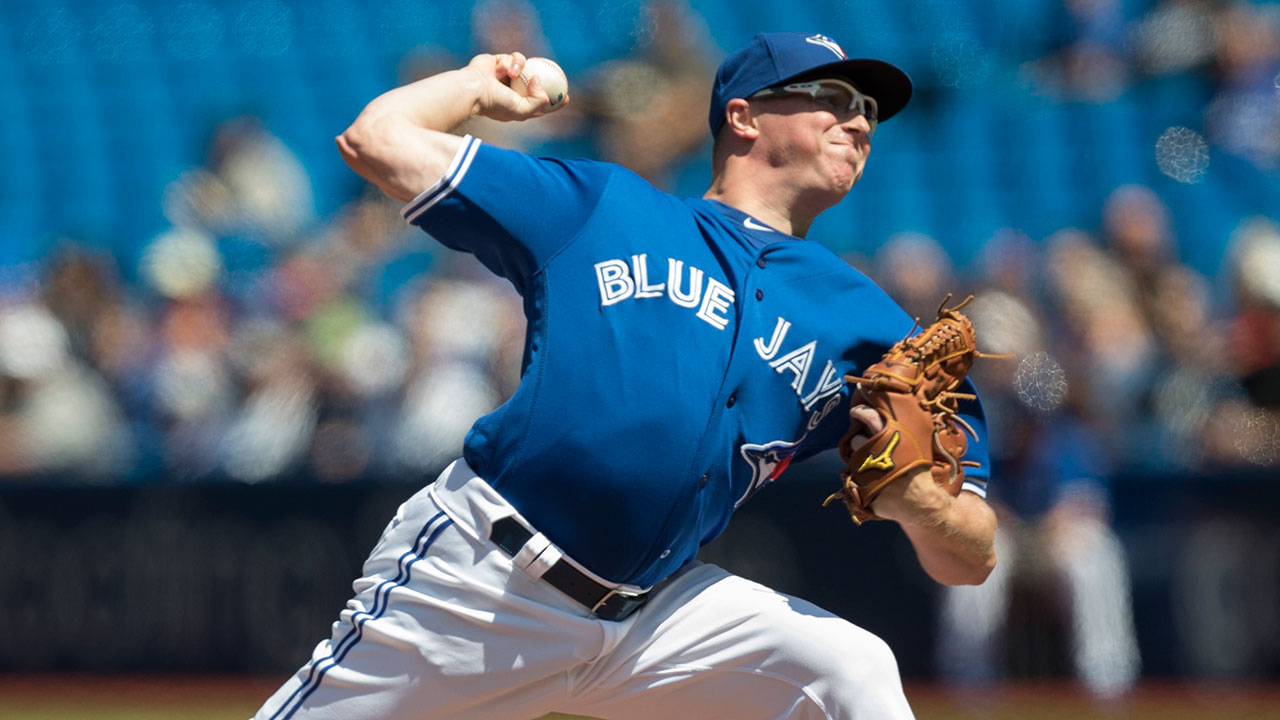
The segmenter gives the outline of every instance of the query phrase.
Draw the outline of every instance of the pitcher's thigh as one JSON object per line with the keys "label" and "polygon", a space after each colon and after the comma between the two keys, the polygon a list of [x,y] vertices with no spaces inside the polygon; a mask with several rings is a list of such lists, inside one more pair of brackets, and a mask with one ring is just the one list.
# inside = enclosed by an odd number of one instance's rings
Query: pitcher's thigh
{"label": "pitcher's thigh", "polygon": [[513,567],[508,557],[487,541],[478,541],[429,504],[414,511],[412,501],[400,524],[392,523],[365,566],[366,575],[353,584],[357,592],[333,626],[331,638],[318,645],[311,658],[260,710],[256,720],[428,720],[483,717],[492,720],[529,720],[555,707],[567,688],[565,671],[591,658],[601,645],[600,621],[586,618],[572,601]]}
{"label": "pitcher's thigh", "polygon": [[645,607],[592,677],[588,693],[599,698],[592,710],[612,720],[646,717],[680,717],[753,719],[796,718],[847,718],[897,720],[911,717],[893,653],[880,638],[806,601],[777,592],[711,565],[700,565],[682,575]]}

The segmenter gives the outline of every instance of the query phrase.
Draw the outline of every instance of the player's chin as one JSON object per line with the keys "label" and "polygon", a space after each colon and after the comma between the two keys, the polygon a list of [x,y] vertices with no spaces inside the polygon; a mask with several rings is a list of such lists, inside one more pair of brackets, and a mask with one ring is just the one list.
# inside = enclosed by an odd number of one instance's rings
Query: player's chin
{"label": "player's chin", "polygon": [[865,165],[865,157],[856,149],[847,148],[836,161],[833,172],[837,181],[850,187],[860,179]]}
{"label": "player's chin", "polygon": [[837,190],[843,193],[847,193],[858,181],[862,174],[862,167],[860,163],[856,165],[844,165],[839,167],[833,178],[833,184]]}

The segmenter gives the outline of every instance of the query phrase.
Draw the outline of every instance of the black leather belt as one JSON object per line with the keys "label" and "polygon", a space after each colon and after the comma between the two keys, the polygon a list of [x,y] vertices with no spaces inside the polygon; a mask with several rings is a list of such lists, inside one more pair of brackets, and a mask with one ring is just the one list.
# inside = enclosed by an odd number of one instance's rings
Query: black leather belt
{"label": "black leather belt", "polygon": [[[597,583],[565,560],[561,559],[550,566],[540,578],[592,611],[597,618],[610,621],[622,620],[639,608],[648,598],[649,592],[635,594],[626,592]],[[513,517],[509,516],[493,522],[490,539],[513,558],[534,535]]]}

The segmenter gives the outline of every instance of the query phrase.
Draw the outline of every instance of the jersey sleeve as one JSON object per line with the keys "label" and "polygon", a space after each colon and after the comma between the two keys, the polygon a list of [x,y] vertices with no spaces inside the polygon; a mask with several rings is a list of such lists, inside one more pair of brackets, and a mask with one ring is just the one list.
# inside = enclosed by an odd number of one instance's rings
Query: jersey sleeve
{"label": "jersey sleeve", "polygon": [[539,158],[485,144],[468,134],[442,178],[401,209],[405,218],[447,247],[474,254],[490,271],[509,280],[522,295],[529,279],[574,238],[593,213],[608,182],[612,165],[593,161]]}

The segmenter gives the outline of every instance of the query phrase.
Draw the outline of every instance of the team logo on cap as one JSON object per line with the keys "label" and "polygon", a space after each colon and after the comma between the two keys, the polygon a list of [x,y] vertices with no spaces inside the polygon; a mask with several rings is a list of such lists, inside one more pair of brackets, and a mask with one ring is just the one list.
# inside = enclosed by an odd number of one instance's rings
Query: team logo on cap
{"label": "team logo on cap", "polygon": [[847,56],[840,46],[832,39],[824,35],[816,34],[805,39],[806,42],[824,47],[836,54],[841,59],[847,59]]}

